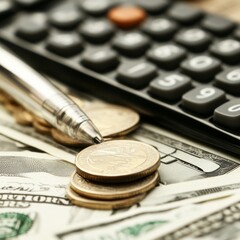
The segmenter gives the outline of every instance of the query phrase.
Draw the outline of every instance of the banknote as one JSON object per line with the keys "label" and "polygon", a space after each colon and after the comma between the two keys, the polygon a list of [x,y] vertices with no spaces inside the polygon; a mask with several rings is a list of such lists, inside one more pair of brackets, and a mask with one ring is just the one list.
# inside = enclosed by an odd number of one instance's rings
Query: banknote
{"label": "banknote", "polygon": [[69,178],[75,168],[72,164],[23,144],[12,140],[0,135],[0,227],[0,239],[37,239],[37,235],[41,239],[51,239],[54,230],[65,227],[75,222],[79,222],[94,219],[102,219],[111,215],[112,211],[97,211],[77,207],[72,205],[65,195],[65,191],[66,187],[69,183]]}
{"label": "banknote", "polygon": [[73,226],[60,232],[56,233],[56,237],[62,240],[75,240],[79,239],[84,240],[96,240],[109,239],[113,240],[124,239],[130,240],[131,239],[165,239],[164,236],[170,236],[169,234],[176,231],[184,226],[210,215],[216,213],[220,210],[230,206],[240,201],[240,194],[221,199],[217,201],[208,202],[201,204],[190,204],[183,206],[180,208],[169,211],[163,211],[156,208],[150,208],[140,213],[129,216],[119,215],[110,219],[106,219],[102,221],[97,221],[83,224],[77,226]]}
{"label": "banknote", "polygon": [[[229,198],[223,201],[222,203],[214,202],[215,206],[211,209],[207,215],[203,214],[203,215],[194,219],[186,219],[185,226],[179,228],[177,225],[170,227],[168,227],[173,229],[169,231],[170,233],[164,236],[163,240],[175,240],[179,239],[192,240],[231,240],[239,239],[240,233],[240,227],[239,223],[240,217],[240,196],[239,191],[236,195]],[[161,232],[156,230],[149,235],[149,239],[158,239],[158,237]]]}

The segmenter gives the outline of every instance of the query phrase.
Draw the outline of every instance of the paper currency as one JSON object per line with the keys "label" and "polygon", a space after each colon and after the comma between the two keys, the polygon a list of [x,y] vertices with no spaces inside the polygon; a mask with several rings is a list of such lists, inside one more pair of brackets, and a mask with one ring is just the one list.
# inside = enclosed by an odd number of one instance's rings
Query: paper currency
{"label": "paper currency", "polygon": [[[169,226],[169,234],[166,234],[163,240],[175,240],[182,239],[195,240],[199,239],[208,240],[212,240],[221,239],[219,240],[239,239],[240,229],[239,230],[240,209],[240,194],[239,192],[233,196],[226,199],[213,202],[213,206],[204,214],[196,215],[192,218],[185,218],[184,223],[178,224],[171,223]],[[157,228],[149,235],[149,239],[157,239],[162,233]]]}
{"label": "paper currency", "polygon": [[10,238],[27,240],[26,239],[36,240],[38,235],[40,239],[51,239],[52,233],[57,229],[65,227],[75,222],[87,221],[89,219],[103,218],[112,214],[112,211],[92,211],[82,208],[78,208],[72,205],[65,195],[65,190],[66,186],[69,182],[69,177],[75,169],[73,165],[59,159],[43,152],[39,152],[31,147],[19,143],[0,135],[0,202],[0,239],[5,239]]}
{"label": "paper currency", "polygon": [[96,221],[91,223],[86,223],[76,227],[73,226],[57,233],[55,236],[62,240],[75,240],[79,239],[84,240],[119,239],[149,239],[147,240],[156,239],[165,239],[162,237],[169,235],[170,233],[182,228],[192,222],[194,222],[227,207],[231,206],[231,205],[240,201],[240,196],[235,196],[234,196],[219,200],[216,202],[208,202],[203,204],[191,205],[187,205],[171,211],[163,211],[156,208],[149,208],[142,212],[131,216],[121,215],[100,221]]}

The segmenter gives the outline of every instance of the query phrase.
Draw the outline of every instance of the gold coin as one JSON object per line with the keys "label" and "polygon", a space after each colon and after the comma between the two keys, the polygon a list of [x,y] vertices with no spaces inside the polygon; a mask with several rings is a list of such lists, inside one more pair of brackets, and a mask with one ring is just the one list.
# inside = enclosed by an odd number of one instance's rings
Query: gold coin
{"label": "gold coin", "polygon": [[19,109],[19,110],[14,112],[13,115],[16,120],[17,123],[23,125],[27,126],[31,126],[33,122],[33,115],[29,112],[28,111],[23,109]]}
{"label": "gold coin", "polygon": [[76,140],[75,140],[58,130],[54,128],[51,129],[51,134],[54,140],[60,143],[61,144],[71,146],[80,146],[84,144],[80,142]]}
{"label": "gold coin", "polygon": [[104,142],[100,144],[89,146],[91,147],[86,148],[79,153],[76,158],[76,162],[77,172],[83,177],[93,181],[102,182],[127,182],[135,180],[147,176],[156,171],[160,164],[160,156],[158,151],[153,147],[147,144],[141,142],[129,140],[114,140],[112,141]]}
{"label": "gold coin", "polygon": [[72,174],[71,179],[71,187],[74,191],[83,196],[96,199],[107,199],[105,200],[127,198],[144,193],[148,192],[158,184],[159,180],[159,174],[157,170],[155,173],[140,180],[134,181],[129,183],[103,184],[92,182],[85,179],[78,174],[76,172]]}
{"label": "gold coin", "polygon": [[42,125],[49,128],[53,128],[51,127],[53,126],[44,119],[37,116],[34,116],[34,121],[38,122],[38,124]]}
{"label": "gold coin", "polygon": [[36,121],[33,121],[33,126],[37,132],[44,134],[50,134],[51,130],[51,128],[49,127],[47,127],[43,125]]}
{"label": "gold coin", "polygon": [[109,137],[116,136],[122,133],[126,134],[134,130],[134,128],[139,122],[140,118],[138,113],[128,108],[120,106],[115,105],[105,104],[106,105],[101,105],[95,108],[89,108],[85,109],[86,114],[87,114],[96,126],[104,138],[105,137]]}
{"label": "gold coin", "polygon": [[138,195],[130,198],[115,200],[96,200],[87,198],[80,195],[75,192],[69,187],[66,190],[67,196],[72,203],[78,206],[83,207],[94,209],[105,210],[110,210],[115,209],[126,208],[131,206],[141,201],[146,195],[144,194]]}

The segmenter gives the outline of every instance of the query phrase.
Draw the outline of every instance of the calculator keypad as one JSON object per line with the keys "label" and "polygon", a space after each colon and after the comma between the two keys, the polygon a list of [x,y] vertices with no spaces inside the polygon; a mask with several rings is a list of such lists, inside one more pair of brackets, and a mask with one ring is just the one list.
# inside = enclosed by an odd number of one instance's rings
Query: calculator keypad
{"label": "calculator keypad", "polygon": [[[10,19],[0,28],[0,39],[32,52],[41,59],[46,58],[49,63],[53,62],[53,67],[49,66],[49,73],[67,75],[66,70],[80,76],[74,81],[65,81],[77,87],[83,87],[97,94],[96,86],[108,87],[113,91],[105,91],[106,99],[110,94],[118,101],[129,105],[156,118],[160,124],[201,139],[203,135],[202,130],[206,130],[206,134],[212,132],[212,138],[218,136],[220,146],[222,141],[219,136],[229,144],[234,143],[230,148],[240,154],[240,121],[239,117],[240,107],[240,26],[233,22],[222,17],[203,12],[182,2],[169,0],[56,0],[1,0],[0,5],[0,19]],[[82,80],[82,76],[90,76],[89,81]],[[58,63],[66,68],[55,68]],[[119,91],[122,95],[118,96]]]}

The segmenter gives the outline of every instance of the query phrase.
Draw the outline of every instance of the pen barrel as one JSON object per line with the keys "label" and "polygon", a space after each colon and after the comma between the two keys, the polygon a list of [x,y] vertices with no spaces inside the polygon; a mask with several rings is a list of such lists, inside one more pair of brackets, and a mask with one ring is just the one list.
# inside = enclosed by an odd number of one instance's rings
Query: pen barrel
{"label": "pen barrel", "polygon": [[84,112],[80,110],[78,106],[63,94],[57,94],[46,100],[44,102],[42,106],[43,110],[42,111],[46,120],[56,126],[62,131],[75,138],[76,136],[77,131],[80,125],[85,121],[90,121],[89,119]]}
{"label": "pen barrel", "polygon": [[22,105],[35,114],[43,118],[60,130],[72,137],[75,138],[82,124],[87,121],[91,122],[83,111],[70,99],[54,86],[43,76],[15,56],[6,49],[0,46],[0,87]]}

